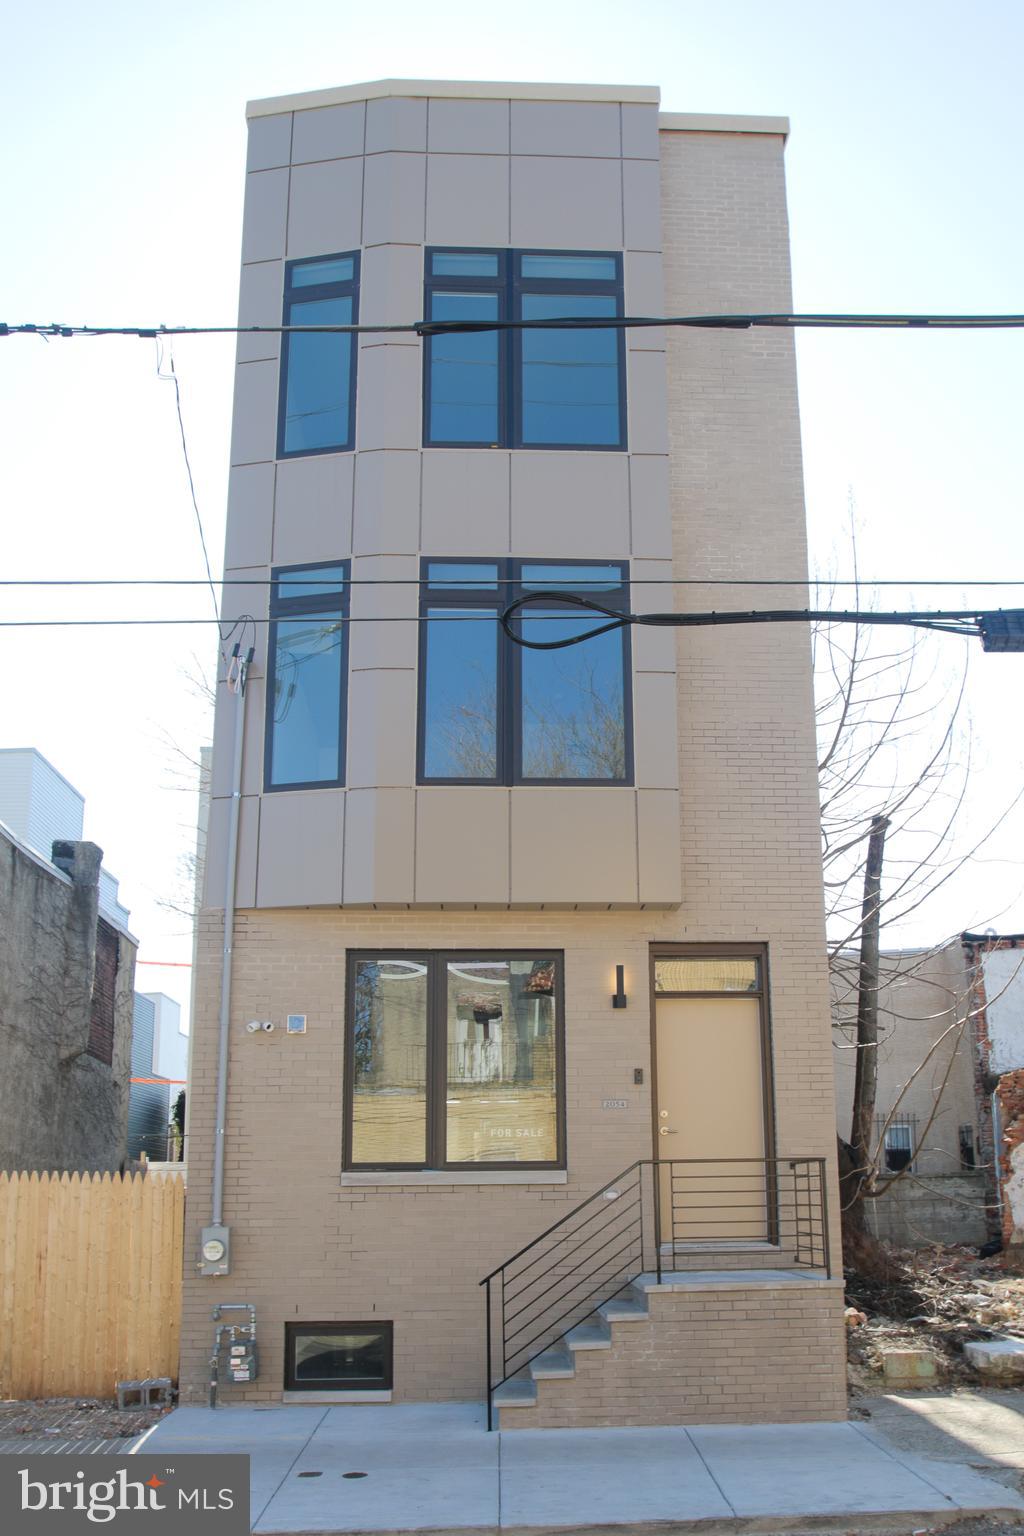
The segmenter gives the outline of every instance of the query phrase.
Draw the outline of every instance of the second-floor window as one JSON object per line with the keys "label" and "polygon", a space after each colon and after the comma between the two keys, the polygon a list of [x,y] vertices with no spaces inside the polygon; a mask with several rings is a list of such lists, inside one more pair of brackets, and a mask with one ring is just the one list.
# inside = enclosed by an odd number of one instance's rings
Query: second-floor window
{"label": "second-floor window", "polygon": [[[419,728],[419,782],[494,784],[547,783],[629,783],[633,778],[628,630],[614,631],[558,651],[536,651],[512,643],[499,625],[498,615],[515,597],[536,592],[571,591],[596,597],[606,606],[628,609],[628,565],[624,562],[552,562],[506,559],[490,561],[426,559],[422,568]],[[517,627],[529,639],[563,639],[595,626],[595,616],[553,600],[526,609]]]}
{"label": "second-floor window", "polygon": [[[624,449],[626,445],[624,338],[622,329],[581,327],[577,329],[537,329],[444,334],[428,337],[425,346],[424,441],[428,446]],[[617,253],[444,249],[427,250],[425,309],[428,320],[479,321],[612,318],[623,315],[622,257]]]}
{"label": "second-floor window", "polygon": [[346,561],[301,567],[278,567],[272,576],[268,657],[264,784],[267,790],[337,786],[344,783],[347,656],[348,570]]}
{"label": "second-floor window", "polygon": [[[354,446],[354,428],[357,344],[354,334],[313,332],[283,335],[277,453],[282,457],[346,450]],[[359,253],[347,253],[286,264],[283,322],[286,326],[318,326],[355,324],[358,316]]]}

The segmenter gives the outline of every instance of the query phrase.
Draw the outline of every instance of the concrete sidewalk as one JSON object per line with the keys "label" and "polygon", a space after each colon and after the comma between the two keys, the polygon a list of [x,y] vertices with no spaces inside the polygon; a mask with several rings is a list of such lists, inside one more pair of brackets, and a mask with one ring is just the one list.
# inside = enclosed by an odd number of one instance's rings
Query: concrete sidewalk
{"label": "concrete sidewalk", "polygon": [[444,1530],[515,1531],[671,1522],[675,1527],[789,1529],[806,1521],[856,1528],[933,1526],[957,1517],[997,1513],[1024,1520],[1024,1497],[973,1468],[979,1454],[965,1442],[961,1461],[904,1448],[869,1421],[829,1424],[486,1432],[484,1409],[475,1403],[349,1407],[276,1406],[182,1407],[161,1421],[137,1448],[144,1453],[243,1452],[252,1456],[252,1526],[256,1533]]}

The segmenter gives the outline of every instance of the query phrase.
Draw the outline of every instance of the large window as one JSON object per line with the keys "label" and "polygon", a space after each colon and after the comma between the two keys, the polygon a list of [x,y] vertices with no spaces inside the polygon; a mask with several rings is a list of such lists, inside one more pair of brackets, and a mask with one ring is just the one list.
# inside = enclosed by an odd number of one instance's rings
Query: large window
{"label": "large window", "polygon": [[[427,338],[425,349],[424,443],[434,446],[624,449],[626,445],[624,339],[622,328],[578,328],[444,333]],[[612,319],[623,315],[622,257],[616,253],[427,249],[425,310],[428,320],[463,322]]]}
{"label": "large window", "polygon": [[348,568],[345,562],[276,569],[272,578],[267,685],[264,782],[265,790],[336,785],[344,783],[345,693],[347,661]]}
{"label": "large window", "polygon": [[[628,609],[628,567],[622,562],[469,561],[428,559],[423,562],[419,729],[419,782],[496,784],[541,783],[626,783],[632,780],[629,640],[625,628],[557,651],[532,651],[512,643],[501,628],[497,616],[517,596],[549,590],[586,594],[613,608]],[[516,624],[527,639],[562,639],[594,627],[596,615],[555,601],[528,607]]]}
{"label": "large window", "polygon": [[564,1166],[561,957],[552,953],[454,953],[364,952],[349,956],[347,1014],[345,1164],[353,1169],[440,1169],[482,1165],[510,1168]]}
{"label": "large window", "polygon": [[[278,457],[305,455],[353,448],[357,344],[353,333],[309,332],[283,335],[278,436]],[[287,326],[306,327],[355,324],[358,318],[359,253],[351,253],[288,263],[286,267],[283,323]]]}

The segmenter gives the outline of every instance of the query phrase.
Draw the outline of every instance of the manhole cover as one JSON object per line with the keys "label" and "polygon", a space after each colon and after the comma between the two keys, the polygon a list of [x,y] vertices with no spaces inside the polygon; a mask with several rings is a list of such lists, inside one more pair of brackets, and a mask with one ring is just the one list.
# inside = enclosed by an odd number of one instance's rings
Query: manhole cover
{"label": "manhole cover", "polygon": [[302,1471],[297,1475],[301,1478],[316,1478],[322,1475],[322,1471]]}
{"label": "manhole cover", "polygon": [[353,1471],[342,1474],[345,1479],[357,1479],[366,1477],[368,1474],[362,1471]]}

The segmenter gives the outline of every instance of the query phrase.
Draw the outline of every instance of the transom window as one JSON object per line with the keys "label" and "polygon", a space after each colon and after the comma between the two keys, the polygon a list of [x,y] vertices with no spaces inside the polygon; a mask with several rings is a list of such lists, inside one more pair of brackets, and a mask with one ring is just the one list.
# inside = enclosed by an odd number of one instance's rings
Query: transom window
{"label": "transom window", "polygon": [[[431,446],[490,446],[621,450],[626,447],[624,334],[620,328],[579,328],[451,333],[427,337],[425,346],[424,443]],[[554,319],[611,319],[623,315],[622,257],[619,253],[590,252],[427,249],[425,312],[428,319],[451,321],[524,321]]]}
{"label": "transom window", "polygon": [[[349,333],[312,332],[308,334],[286,333],[282,339],[281,379],[279,404],[278,457],[285,457],[344,450],[353,448],[357,349],[355,336]],[[286,263],[283,324],[290,326],[348,325],[358,320],[359,253],[355,252]]]}
{"label": "transom window", "polygon": [[[419,781],[443,783],[629,783],[633,776],[628,630],[615,631],[554,652],[528,650],[508,640],[497,617],[515,597],[548,589],[593,595],[607,606],[628,610],[628,566],[626,562],[549,562],[505,559],[493,561],[427,559],[422,568],[420,646]],[[594,627],[595,615],[553,601],[527,608],[515,622],[528,639],[562,639]]]}
{"label": "transom window", "polygon": [[344,782],[345,742],[345,696],[347,664],[348,562],[330,562],[308,566],[277,568],[272,574],[268,652],[264,784],[266,790],[339,785]]}
{"label": "transom window", "polygon": [[441,1169],[480,1165],[510,1168],[564,1166],[564,1076],[562,1006],[562,957],[554,953],[447,953],[375,951],[349,954],[346,1065],[345,1165],[354,1169]]}

